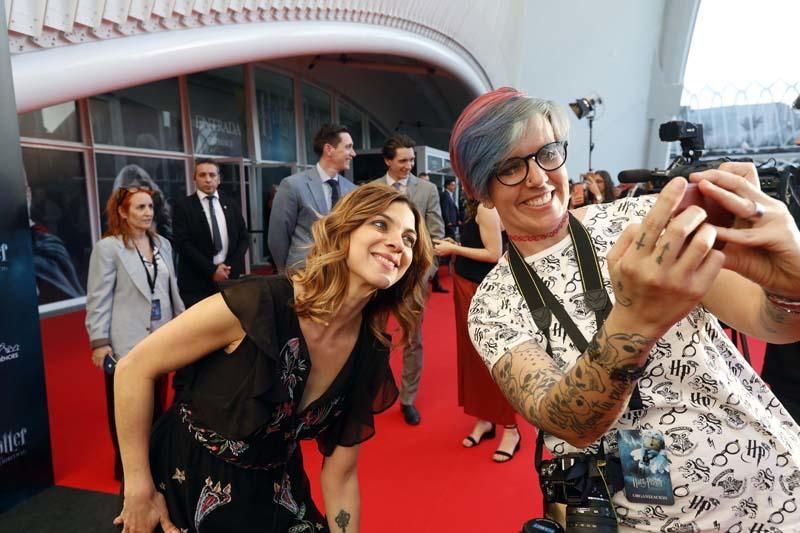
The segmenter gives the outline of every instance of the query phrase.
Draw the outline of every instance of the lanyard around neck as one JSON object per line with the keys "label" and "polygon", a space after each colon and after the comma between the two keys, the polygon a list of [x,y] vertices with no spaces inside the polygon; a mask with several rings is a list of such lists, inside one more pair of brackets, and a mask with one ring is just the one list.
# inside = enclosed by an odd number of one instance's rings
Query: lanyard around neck
{"label": "lanyard around neck", "polygon": [[[531,266],[527,264],[514,243],[510,241],[509,252],[509,265],[516,284],[525,299],[537,327],[545,336],[547,343],[546,350],[549,356],[553,357],[550,329],[553,314],[577,348],[583,354],[588,347],[589,343],[563,306],[556,298]],[[597,256],[590,235],[584,226],[570,213],[569,218],[569,232],[574,248],[586,305],[595,313],[598,332],[613,307],[604,285],[604,281]],[[637,385],[633,392],[629,404],[629,409],[635,410],[644,408]]]}
{"label": "lanyard around neck", "polygon": [[156,282],[158,274],[158,264],[155,247],[151,237],[148,234],[148,241],[150,246],[153,251],[153,258],[152,262],[153,268],[153,274],[152,279],[144,258],[138,248],[138,246],[135,246],[138,255],[141,261],[144,268],[148,283],[151,291],[151,296],[155,291]]}

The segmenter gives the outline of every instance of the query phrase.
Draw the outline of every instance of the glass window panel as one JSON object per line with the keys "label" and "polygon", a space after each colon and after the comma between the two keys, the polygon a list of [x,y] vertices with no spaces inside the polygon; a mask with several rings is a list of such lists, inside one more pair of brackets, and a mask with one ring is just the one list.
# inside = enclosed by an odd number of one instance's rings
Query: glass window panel
{"label": "glass window panel", "polygon": [[167,238],[171,238],[171,206],[176,198],[187,194],[185,180],[185,165],[183,160],[179,160],[110,154],[96,154],[99,199],[103,233],[107,229],[106,204],[112,191],[119,186],[147,185],[156,191],[154,200],[156,231]]}
{"label": "glass window panel", "polygon": [[92,243],[86,187],[86,178],[82,153],[40,149],[22,148],[23,159],[27,177],[29,205],[29,214],[38,300],[40,305],[84,296]]}
{"label": "glass window panel", "polygon": [[188,76],[188,86],[195,153],[209,155],[246,156],[245,92],[244,88],[243,67],[237,66],[192,75]]}
{"label": "glass window panel", "polygon": [[313,146],[313,137],[323,124],[331,122],[331,108],[330,97],[328,93],[318,88],[303,84],[301,88],[303,114],[305,131],[306,157],[307,163],[314,164],[318,161],[319,157],[314,153]]}
{"label": "glass window panel", "polygon": [[371,148],[381,148],[386,140],[387,136],[374,122],[370,121],[369,124],[369,128],[370,144]]}
{"label": "glass window panel", "polygon": [[169,151],[183,151],[183,144],[178,79],[165,79],[157,82],[90,97],[89,104],[93,136],[95,143]]}
{"label": "glass window panel", "polygon": [[256,98],[262,159],[277,161],[297,161],[294,97],[292,78],[263,70],[255,69]]}
{"label": "glass window panel", "polygon": [[72,101],[18,115],[20,136],[68,141],[81,142],[79,117],[76,102]]}
{"label": "glass window panel", "polygon": [[[258,166],[250,169],[255,181],[251,188],[254,192],[256,200],[250,212],[249,226],[251,230],[254,245],[251,249],[251,263],[254,267],[272,263],[268,248],[266,238],[269,228],[269,220],[275,194],[279,184],[282,179],[294,173],[292,166]],[[265,274],[268,270],[258,271]]]}
{"label": "glass window panel", "polygon": [[354,107],[341,99],[338,102],[339,122],[350,130],[353,140],[355,149],[363,149],[364,145],[363,138],[362,117],[362,113]]}
{"label": "glass window panel", "polygon": [[444,165],[443,159],[437,156],[427,155],[427,171],[430,172],[442,169]]}

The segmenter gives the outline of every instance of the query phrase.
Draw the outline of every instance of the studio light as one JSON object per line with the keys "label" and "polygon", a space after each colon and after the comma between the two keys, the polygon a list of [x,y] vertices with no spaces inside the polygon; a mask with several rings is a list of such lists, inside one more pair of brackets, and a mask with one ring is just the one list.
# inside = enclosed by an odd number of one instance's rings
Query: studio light
{"label": "studio light", "polygon": [[590,97],[588,98],[580,98],[573,102],[569,103],[569,107],[573,110],[578,119],[587,118],[593,118],[594,116],[596,105],[602,104],[602,99],[598,97],[596,98]]}
{"label": "studio light", "polygon": [[569,103],[569,106],[575,114],[579,120],[583,118],[587,118],[589,125],[589,157],[588,172],[592,171],[591,157],[594,146],[592,134],[593,124],[596,114],[596,110],[599,105],[603,103],[601,98],[597,95],[592,97],[580,98],[573,102]]}

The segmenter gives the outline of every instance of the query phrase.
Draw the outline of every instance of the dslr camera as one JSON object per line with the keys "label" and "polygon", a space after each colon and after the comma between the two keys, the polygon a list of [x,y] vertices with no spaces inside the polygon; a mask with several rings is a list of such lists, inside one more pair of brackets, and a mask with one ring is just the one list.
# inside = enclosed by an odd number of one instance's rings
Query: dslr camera
{"label": "dslr camera", "polygon": [[541,461],[539,472],[540,485],[546,504],[566,504],[566,529],[562,528],[557,522],[544,518],[530,520],[523,525],[522,533],[612,533],[618,530],[616,515],[610,500],[612,494],[621,489],[624,484],[619,459],[611,457],[607,458],[596,455],[575,453],[548,460]]}

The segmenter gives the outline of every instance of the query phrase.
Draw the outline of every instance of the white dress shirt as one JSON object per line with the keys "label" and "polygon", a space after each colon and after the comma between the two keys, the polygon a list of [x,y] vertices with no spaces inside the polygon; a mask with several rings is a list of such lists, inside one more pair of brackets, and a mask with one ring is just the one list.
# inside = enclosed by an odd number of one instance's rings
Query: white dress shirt
{"label": "white dress shirt", "polygon": [[386,182],[390,187],[394,188],[394,184],[399,181],[400,185],[399,193],[405,194],[407,191],[408,177],[398,180],[396,180],[387,173],[386,176]]}
{"label": "white dress shirt", "polygon": [[[219,200],[219,195],[217,191],[212,195],[216,198],[213,202],[217,222],[222,242],[222,249],[213,258],[213,263],[215,266],[224,263],[227,256],[229,245],[227,226],[224,211]],[[209,200],[205,199],[210,196],[198,189],[197,194],[204,211],[208,225],[209,231],[213,242],[213,233],[209,208]]]}
{"label": "white dress shirt", "polygon": [[340,195],[340,199],[342,195],[341,190],[341,180],[338,178],[340,177],[338,173],[332,177],[327,174],[322,168],[318,162],[316,167],[323,185],[323,190],[326,199],[326,203],[329,213],[332,208],[332,192],[331,187],[326,182],[332,179],[337,179],[339,185]]}

